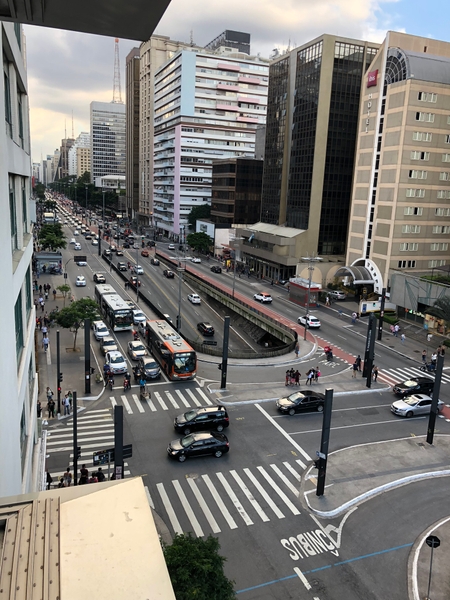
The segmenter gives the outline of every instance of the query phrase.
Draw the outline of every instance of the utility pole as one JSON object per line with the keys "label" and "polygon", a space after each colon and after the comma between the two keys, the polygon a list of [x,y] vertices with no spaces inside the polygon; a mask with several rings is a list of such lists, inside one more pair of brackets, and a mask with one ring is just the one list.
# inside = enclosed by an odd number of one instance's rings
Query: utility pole
{"label": "utility pole", "polygon": [[382,292],[380,304],[380,314],[378,324],[378,338],[377,336],[378,342],[382,340],[383,325],[384,315],[385,304],[386,294],[386,288],[382,288]]}
{"label": "utility pole", "polygon": [[221,369],[221,389],[226,389],[227,371],[228,355],[229,335],[230,317],[225,315],[224,322],[223,347],[222,356],[222,362],[220,366],[219,364],[219,369]]}
{"label": "utility pole", "polygon": [[320,451],[317,453],[318,457],[316,464],[318,468],[318,475],[316,491],[316,496],[324,496],[326,472],[331,423],[333,397],[333,389],[328,388],[325,392],[325,396],[323,418],[321,442]]}
{"label": "utility pole", "polygon": [[372,373],[375,351],[375,340],[376,322],[374,316],[372,312],[369,316],[369,321],[366,342],[366,346],[364,360],[363,373],[363,377],[366,377],[366,387],[371,388],[372,377]]}
{"label": "utility pole", "polygon": [[74,471],[73,476],[74,485],[77,486],[78,464],[79,450],[77,439],[77,391],[74,391],[73,394],[72,406],[73,414],[73,467]]}
{"label": "utility pole", "polygon": [[56,342],[57,364],[57,414],[61,414],[61,402],[60,371],[60,332],[58,329],[56,332]]}

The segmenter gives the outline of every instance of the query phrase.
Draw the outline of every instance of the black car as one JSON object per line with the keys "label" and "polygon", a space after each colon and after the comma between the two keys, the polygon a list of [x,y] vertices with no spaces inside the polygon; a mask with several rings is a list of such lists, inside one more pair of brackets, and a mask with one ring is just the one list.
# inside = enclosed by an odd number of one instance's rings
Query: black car
{"label": "black car", "polygon": [[393,388],[393,392],[398,396],[402,398],[410,395],[419,393],[427,395],[431,395],[433,391],[434,387],[434,382],[431,378],[418,376],[420,377],[413,377],[401,383],[396,384]]}
{"label": "black car", "polygon": [[170,270],[165,269],[163,272],[163,275],[168,278],[174,278],[174,272]]}
{"label": "black car", "polygon": [[206,322],[201,322],[197,324],[197,329],[205,336],[213,336],[215,332],[214,327],[210,324]]}
{"label": "black car", "polygon": [[141,285],[141,281],[136,277],[138,276],[132,275],[129,280],[129,282],[132,286],[136,287],[136,286],[140,287]]}
{"label": "black car", "polygon": [[229,445],[227,437],[223,433],[211,432],[198,432],[200,433],[190,434],[169,443],[167,450],[169,456],[176,459],[180,462],[184,462],[189,457],[193,457],[209,455],[213,455],[218,458],[229,451]]}
{"label": "black car", "polygon": [[155,379],[160,378],[161,374],[160,368],[153,357],[149,356],[145,357],[140,357],[138,364],[138,371],[147,381]]}
{"label": "black car", "polygon": [[106,283],[106,279],[104,275],[100,273],[94,273],[93,278],[94,282],[99,283]]}
{"label": "black car", "polygon": [[127,249],[130,248],[130,244],[129,243],[125,241],[123,244],[123,248]]}
{"label": "black car", "polygon": [[127,264],[124,262],[118,262],[117,265],[118,270],[121,271],[127,271]]}
{"label": "black car", "polygon": [[151,262],[152,265],[159,266],[160,264],[160,263],[159,259],[155,258],[152,258],[150,262]]}
{"label": "black car", "polygon": [[111,256],[111,251],[108,249],[107,249],[103,251],[103,255],[109,257]]}
{"label": "black car", "polygon": [[213,429],[220,432],[225,428],[229,426],[229,418],[226,410],[223,406],[217,405],[219,406],[210,406],[203,408],[196,408],[176,417],[174,420],[174,429],[178,432],[183,433],[186,435],[193,431],[201,431]]}
{"label": "black car", "polygon": [[210,270],[214,273],[222,273],[222,269],[221,267],[217,265],[213,265]]}
{"label": "black car", "polygon": [[298,412],[315,410],[319,412],[322,412],[324,408],[324,403],[325,395],[319,392],[316,392],[312,390],[304,390],[295,392],[286,397],[277,400],[277,407],[279,411],[286,414],[293,415]]}

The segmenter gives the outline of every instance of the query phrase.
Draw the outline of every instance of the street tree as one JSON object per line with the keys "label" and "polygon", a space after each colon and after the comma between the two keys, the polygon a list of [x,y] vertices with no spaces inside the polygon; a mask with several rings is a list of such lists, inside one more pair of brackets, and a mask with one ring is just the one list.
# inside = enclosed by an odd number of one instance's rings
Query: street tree
{"label": "street tree", "polygon": [[188,245],[192,248],[197,251],[202,251],[207,252],[210,248],[213,243],[213,240],[206,233],[202,232],[192,233],[187,236],[186,241]]}
{"label": "street tree", "polygon": [[61,292],[61,293],[63,297],[63,305],[65,308],[65,302],[67,297],[71,290],[70,286],[66,284],[65,284],[58,286],[56,289]]}
{"label": "street tree", "polygon": [[425,310],[425,313],[435,317],[444,321],[447,330],[450,326],[450,297],[444,296],[437,299],[432,306]]}
{"label": "street tree", "polygon": [[65,237],[60,223],[50,223],[42,225],[42,226],[39,232],[38,239],[41,247],[45,250],[47,249],[51,251],[55,252],[60,249],[65,249],[67,245]]}
{"label": "street tree", "polygon": [[194,537],[190,534],[176,535],[171,545],[163,544],[163,550],[170,577],[177,600],[197,600],[201,599],[216,600],[230,600],[236,597],[233,587],[234,582],[230,580],[225,576],[223,568],[226,558],[219,554],[220,545],[218,539],[210,535],[205,539]]}
{"label": "street tree", "polygon": [[211,214],[211,206],[208,204],[202,204],[204,205],[197,206],[192,208],[188,216],[188,221],[191,228],[195,231],[196,223],[197,219],[208,219]]}
{"label": "street tree", "polygon": [[76,350],[76,341],[79,328],[83,325],[85,320],[90,319],[92,321],[98,318],[98,306],[96,302],[90,298],[86,297],[76,301],[64,308],[56,314],[55,319],[58,325],[64,328],[71,329],[75,332],[73,350]]}

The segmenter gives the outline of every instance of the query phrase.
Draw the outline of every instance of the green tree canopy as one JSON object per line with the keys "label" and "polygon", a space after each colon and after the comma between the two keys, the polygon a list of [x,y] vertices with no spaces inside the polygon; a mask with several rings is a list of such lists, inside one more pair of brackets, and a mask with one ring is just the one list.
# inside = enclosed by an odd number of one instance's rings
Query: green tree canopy
{"label": "green tree canopy", "polygon": [[230,600],[236,597],[233,588],[234,582],[228,579],[224,574],[223,567],[226,559],[219,554],[220,545],[217,538],[210,535],[206,539],[195,538],[190,534],[176,535],[171,545],[163,545],[163,551],[171,580],[177,600]]}
{"label": "green tree canopy", "polygon": [[64,328],[73,329],[75,333],[73,350],[75,350],[78,331],[83,324],[85,320],[90,319],[92,322],[98,318],[98,306],[96,302],[90,298],[86,297],[74,302],[57,313],[55,319],[58,325]]}
{"label": "green tree canopy", "polygon": [[197,251],[203,251],[207,252],[210,248],[213,243],[213,241],[206,233],[202,232],[192,233],[187,236],[186,241],[188,245],[192,248]]}
{"label": "green tree canopy", "polygon": [[65,237],[60,223],[50,223],[46,224],[43,224],[39,232],[38,238],[41,246],[44,250],[56,251],[60,249],[65,249],[67,245]]}
{"label": "green tree canopy", "polygon": [[447,328],[450,328],[450,297],[444,296],[439,298],[434,302],[433,306],[429,308],[424,312],[444,321]]}
{"label": "green tree canopy", "polygon": [[204,204],[199,206],[192,208],[188,216],[188,222],[191,227],[195,232],[196,222],[197,219],[206,219],[210,217],[211,213],[211,206],[208,204]]}

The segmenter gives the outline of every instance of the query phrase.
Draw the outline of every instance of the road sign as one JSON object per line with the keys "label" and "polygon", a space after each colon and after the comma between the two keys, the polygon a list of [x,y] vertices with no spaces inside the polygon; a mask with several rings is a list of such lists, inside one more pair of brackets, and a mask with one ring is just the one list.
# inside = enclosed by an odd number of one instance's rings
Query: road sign
{"label": "road sign", "polygon": [[326,459],[326,455],[323,453],[319,451],[316,451],[316,455],[320,458],[322,459]]}
{"label": "road sign", "polygon": [[440,545],[440,540],[437,536],[433,535],[431,535],[426,538],[426,542],[429,547],[434,548],[438,548]]}
{"label": "road sign", "polygon": [[203,339],[202,344],[205,345],[217,346],[217,341],[209,340],[204,340]]}

